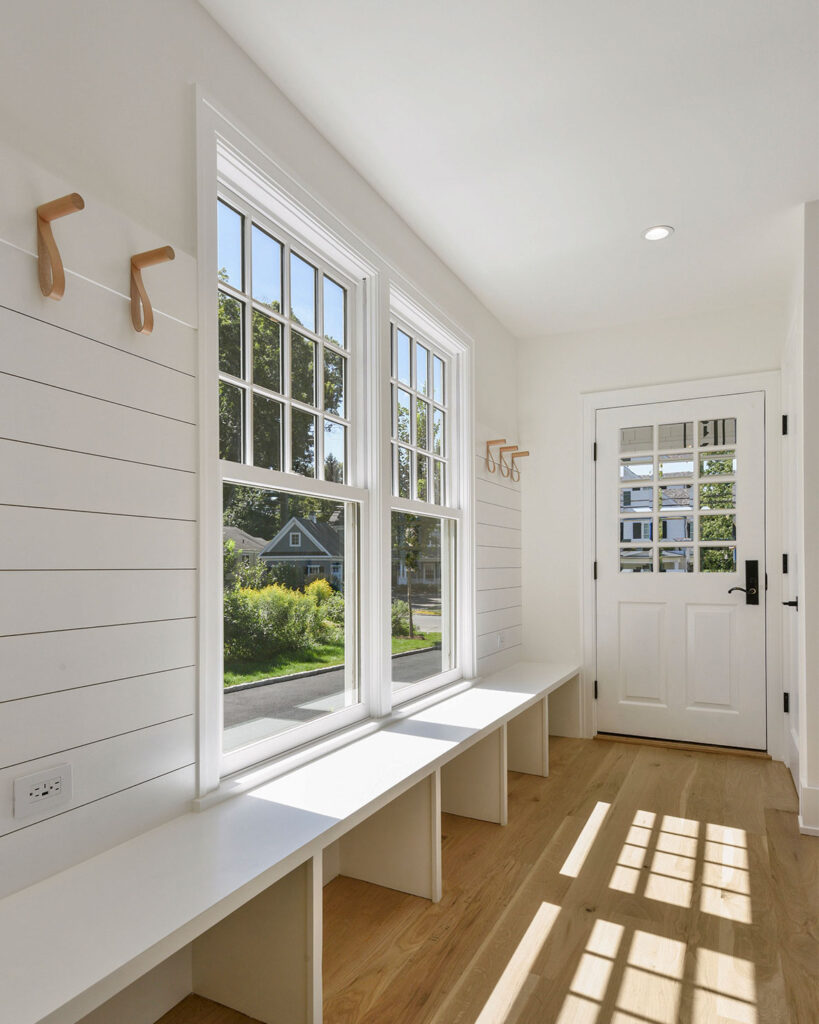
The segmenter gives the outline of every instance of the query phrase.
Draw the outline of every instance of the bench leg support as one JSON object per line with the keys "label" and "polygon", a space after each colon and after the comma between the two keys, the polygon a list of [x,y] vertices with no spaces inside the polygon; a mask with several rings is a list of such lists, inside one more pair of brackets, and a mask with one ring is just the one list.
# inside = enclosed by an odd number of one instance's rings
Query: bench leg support
{"label": "bench leg support", "polygon": [[507,743],[505,726],[494,731],[443,766],[441,770],[442,807],[445,812],[506,825],[507,821]]}
{"label": "bench leg support", "polygon": [[548,697],[544,697],[530,708],[518,715],[507,723],[508,744],[508,768],[512,771],[548,777],[549,735],[548,710]]}

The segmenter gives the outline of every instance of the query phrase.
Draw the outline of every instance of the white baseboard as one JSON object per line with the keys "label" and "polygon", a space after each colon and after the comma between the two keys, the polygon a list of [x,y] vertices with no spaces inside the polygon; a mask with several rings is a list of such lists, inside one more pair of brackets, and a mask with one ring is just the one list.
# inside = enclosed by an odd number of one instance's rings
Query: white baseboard
{"label": "white baseboard", "polygon": [[798,786],[800,807],[799,822],[799,828],[801,833],[806,835],[819,836],[819,787],[809,786],[804,783]]}
{"label": "white baseboard", "polygon": [[804,835],[815,836],[819,836],[819,826],[810,826],[803,823],[802,815],[800,814],[798,818],[799,828],[800,833]]}

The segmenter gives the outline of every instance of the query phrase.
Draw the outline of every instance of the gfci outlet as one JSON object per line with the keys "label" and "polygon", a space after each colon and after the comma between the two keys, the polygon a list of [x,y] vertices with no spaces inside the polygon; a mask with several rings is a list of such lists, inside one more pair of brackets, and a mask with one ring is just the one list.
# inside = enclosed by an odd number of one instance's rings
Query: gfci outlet
{"label": "gfci outlet", "polygon": [[72,770],[70,764],[58,764],[35,773],[17,778],[14,782],[14,818],[22,818],[52,811],[70,802],[72,794]]}

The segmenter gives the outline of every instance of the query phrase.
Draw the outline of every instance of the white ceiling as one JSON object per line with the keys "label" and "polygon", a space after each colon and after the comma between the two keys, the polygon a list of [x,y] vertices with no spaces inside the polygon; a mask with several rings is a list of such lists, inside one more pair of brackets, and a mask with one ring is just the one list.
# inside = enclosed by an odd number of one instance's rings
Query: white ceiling
{"label": "white ceiling", "polygon": [[[792,284],[798,241],[797,205],[819,196],[819,4],[813,0],[480,0],[201,0],[204,6],[297,106],[516,336],[529,337],[785,299]],[[671,223],[678,230],[667,242],[645,243],[640,232],[654,223]]]}

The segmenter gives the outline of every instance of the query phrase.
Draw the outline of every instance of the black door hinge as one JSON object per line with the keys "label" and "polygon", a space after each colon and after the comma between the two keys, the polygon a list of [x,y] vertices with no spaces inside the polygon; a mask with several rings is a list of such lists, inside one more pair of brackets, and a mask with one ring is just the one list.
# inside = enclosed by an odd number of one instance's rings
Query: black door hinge
{"label": "black door hinge", "polygon": [[784,691],[783,696],[783,709],[784,713],[789,713],[789,693]]}
{"label": "black door hinge", "polygon": [[769,590],[768,589],[768,575],[766,571],[765,573],[765,591]]}
{"label": "black door hinge", "polygon": [[788,568],[788,554],[783,552],[782,559],[782,574],[788,574],[789,569]]}
{"label": "black door hinge", "polygon": [[593,564],[593,579],[597,581],[598,575],[598,564],[596,560],[595,560]]}
{"label": "black door hinge", "polygon": [[782,435],[787,437],[788,433],[788,415],[783,413],[782,418]]}
{"label": "black door hinge", "polygon": [[595,678],[594,683],[594,699],[597,700],[598,698],[598,682]]}
{"label": "black door hinge", "polygon": [[593,444],[593,461],[597,462],[597,443],[596,440]]}

